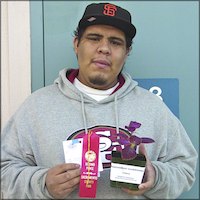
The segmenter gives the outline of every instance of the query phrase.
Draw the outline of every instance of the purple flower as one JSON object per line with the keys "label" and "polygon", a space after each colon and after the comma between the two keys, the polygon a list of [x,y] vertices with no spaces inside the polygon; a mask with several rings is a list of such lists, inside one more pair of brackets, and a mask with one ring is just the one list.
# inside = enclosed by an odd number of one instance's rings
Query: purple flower
{"label": "purple flower", "polygon": [[141,137],[141,138],[135,135],[133,135],[133,133],[136,129],[140,127],[141,125],[140,123],[131,121],[129,125],[130,126],[125,126],[126,130],[127,128],[131,135],[132,136],[124,136],[124,135],[119,133],[118,135],[119,137],[118,142],[122,145],[124,145],[124,149],[122,149],[121,156],[122,154],[122,159],[126,160],[133,159],[137,156],[136,149],[137,151],[137,146],[142,143],[151,143],[156,142],[153,139],[145,137]]}
{"label": "purple flower", "polygon": [[128,131],[132,133],[133,132],[138,128],[142,125],[141,124],[137,122],[133,121],[132,120],[129,124],[129,126],[125,126],[125,127]]}

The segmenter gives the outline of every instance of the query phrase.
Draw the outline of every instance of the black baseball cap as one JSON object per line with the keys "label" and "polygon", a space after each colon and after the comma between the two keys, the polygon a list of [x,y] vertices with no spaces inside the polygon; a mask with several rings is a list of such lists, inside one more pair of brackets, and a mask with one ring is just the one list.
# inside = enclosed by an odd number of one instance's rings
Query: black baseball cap
{"label": "black baseball cap", "polygon": [[86,7],[85,11],[80,21],[79,20],[78,28],[79,30],[83,28],[85,28],[92,25],[101,25],[99,24],[113,26],[123,31],[126,35],[132,39],[133,39],[136,33],[136,29],[134,25],[132,24],[131,19],[131,14],[126,10],[120,7],[113,4],[107,3],[92,3]]}

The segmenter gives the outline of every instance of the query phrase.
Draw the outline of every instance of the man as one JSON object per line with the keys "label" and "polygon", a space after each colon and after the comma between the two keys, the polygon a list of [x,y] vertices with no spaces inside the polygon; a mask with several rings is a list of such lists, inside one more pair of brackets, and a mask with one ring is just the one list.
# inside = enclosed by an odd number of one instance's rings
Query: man
{"label": "man", "polygon": [[[112,199],[156,198],[160,199],[171,198],[176,198],[183,192],[189,190],[194,182],[197,158],[197,154],[184,128],[180,122],[159,98],[138,86],[127,73],[123,72],[123,67],[131,49],[132,41],[136,33],[136,27],[132,24],[130,13],[125,9],[109,3],[88,4],[75,32],[74,48],[78,61],[79,69],[63,69],[53,85],[40,89],[32,94],[9,121],[3,131],[2,142],[2,189],[4,198],[58,198],[64,198],[75,199],[79,198],[78,194],[80,179],[80,166],[76,163],[65,163],[62,141],[77,138],[89,131],[98,132],[100,136],[101,149],[101,157],[104,168],[98,179],[97,192],[96,198],[103,199]],[[131,121],[136,121],[142,124],[137,135],[150,137],[156,140],[154,144],[146,146],[140,144],[140,153],[144,154],[147,160],[144,181],[138,186],[138,190],[131,190],[124,188],[115,188],[110,186],[110,172],[111,152],[114,148],[119,149],[121,148],[112,137],[117,133],[124,133],[124,127]]]}

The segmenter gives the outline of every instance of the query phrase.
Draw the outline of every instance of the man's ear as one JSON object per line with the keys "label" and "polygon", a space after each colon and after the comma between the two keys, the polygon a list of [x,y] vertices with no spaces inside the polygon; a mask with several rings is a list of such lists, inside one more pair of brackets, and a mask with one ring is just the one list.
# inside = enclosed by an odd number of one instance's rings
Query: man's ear
{"label": "man's ear", "polygon": [[75,36],[73,41],[75,54],[77,55],[78,51],[78,38],[76,37]]}
{"label": "man's ear", "polygon": [[126,57],[128,57],[129,56],[132,49],[132,46],[128,48],[126,53]]}

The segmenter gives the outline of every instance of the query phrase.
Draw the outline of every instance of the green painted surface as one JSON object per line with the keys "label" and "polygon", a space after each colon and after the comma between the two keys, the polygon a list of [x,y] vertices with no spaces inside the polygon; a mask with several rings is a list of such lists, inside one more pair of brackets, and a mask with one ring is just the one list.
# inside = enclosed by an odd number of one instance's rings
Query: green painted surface
{"label": "green painted surface", "polygon": [[43,27],[44,29],[43,22],[43,5],[42,1],[32,1],[30,2],[30,6],[31,30],[31,85],[32,91],[34,91],[44,86],[45,85],[44,78],[44,71],[45,67],[44,62],[44,52],[43,41],[44,43],[43,34]]}

